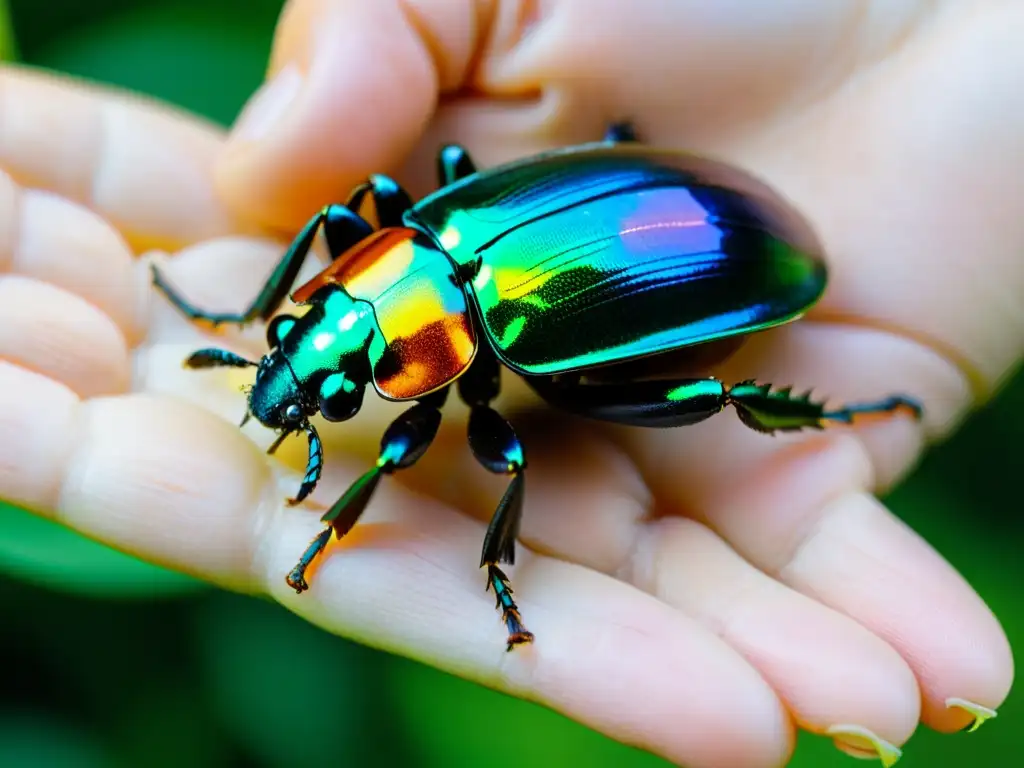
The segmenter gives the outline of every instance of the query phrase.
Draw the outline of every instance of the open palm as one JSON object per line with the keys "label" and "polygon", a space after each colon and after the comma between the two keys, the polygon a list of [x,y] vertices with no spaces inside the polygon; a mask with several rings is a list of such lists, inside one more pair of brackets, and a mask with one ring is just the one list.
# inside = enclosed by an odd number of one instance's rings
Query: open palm
{"label": "open palm", "polygon": [[[0,234],[0,425],[0,494],[127,551],[236,590],[266,593],[320,626],[554,707],[599,730],[689,766],[779,766],[789,758],[795,724],[891,762],[920,721],[941,731],[959,730],[1001,703],[1012,680],[1012,659],[999,624],[956,572],[872,496],[907,472],[927,440],[943,436],[1019,362],[1024,342],[1021,181],[1024,175],[1024,94],[1017,85],[1024,9],[993,3],[810,4],[751,11],[725,4],[565,0],[549,3],[363,2],[292,2],[277,36],[271,84],[232,138],[165,109],[7,68],[0,76]],[[905,391],[923,400],[924,424],[901,418],[827,433],[770,438],[749,432],[731,413],[686,430],[617,430],[545,412],[516,378],[507,375],[498,408],[515,422],[528,451],[531,475],[513,584],[535,644],[509,653],[478,563],[483,531],[504,484],[478,467],[465,445],[465,407],[450,399],[441,433],[418,466],[383,483],[358,528],[327,552],[308,593],[296,596],[284,579],[321,525],[318,515],[375,459],[380,433],[402,406],[369,399],[357,420],[322,428],[325,476],[309,503],[289,508],[307,448],[292,438],[271,462],[262,454],[275,435],[252,425],[238,430],[251,373],[185,372],[181,359],[211,341],[154,293],[136,253],[150,253],[187,297],[211,311],[238,309],[255,295],[284,245],[260,234],[293,232],[323,203],[340,200],[366,173],[394,171],[417,194],[429,190],[435,147],[444,140],[465,143],[483,166],[544,148],[597,138],[608,120],[632,118],[647,142],[717,155],[757,172],[793,200],[819,228],[829,254],[832,282],[824,300],[805,321],[760,335],[712,371],[729,382],[754,377],[849,402]],[[251,357],[266,350],[261,326],[214,340]]]}

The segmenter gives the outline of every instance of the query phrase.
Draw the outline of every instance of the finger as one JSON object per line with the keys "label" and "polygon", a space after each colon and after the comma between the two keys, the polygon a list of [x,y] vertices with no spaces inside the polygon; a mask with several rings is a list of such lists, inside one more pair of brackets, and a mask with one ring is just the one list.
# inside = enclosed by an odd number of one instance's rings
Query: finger
{"label": "finger", "polygon": [[[798,154],[763,145],[757,149],[756,169],[774,179],[820,228],[833,266],[832,289],[817,310],[820,317],[881,327],[919,341],[951,360],[965,373],[978,400],[990,396],[1020,360],[1024,347],[1024,263],[1018,254],[1024,231],[1019,205],[1024,159],[1019,140],[1024,127],[1024,94],[1012,73],[1022,66],[1019,41],[1024,33],[1024,7],[1010,4],[983,14],[967,3],[910,38],[885,66],[876,67],[856,88],[845,89],[831,104],[803,116],[790,139]],[[970,203],[952,193],[950,189],[965,190]],[[796,169],[816,168],[813,175]]]}
{"label": "finger", "polygon": [[[544,145],[599,137],[605,121],[643,116],[642,130],[652,125],[651,141],[688,134],[704,147],[727,123],[762,115],[799,84],[798,71],[839,38],[845,15],[802,5],[786,14],[750,13],[743,16],[693,3],[680,3],[669,8],[654,0],[629,5],[562,0],[558,3],[484,2],[480,0],[359,3],[352,0],[291,0],[280,20],[267,83],[246,109],[217,168],[220,188],[234,207],[256,211],[264,221],[292,229],[328,200],[344,194],[361,175],[391,170],[413,149],[439,103],[457,105],[444,121],[445,135],[430,134],[422,159],[432,168],[436,142],[467,139],[485,164],[526,154]],[[743,99],[723,99],[720,94],[742,90]],[[674,88],[655,86],[671,75]]]}
{"label": "finger", "polygon": [[750,565],[710,530],[695,521],[670,517],[644,526],[629,563],[630,581],[700,621],[738,650],[758,669],[789,709],[798,725],[810,732],[833,736],[840,749],[887,760],[899,757],[899,750],[916,729],[920,713],[920,694],[912,669],[889,644],[855,621],[783,585]]}
{"label": "finger", "polygon": [[21,277],[0,275],[0,360],[10,361],[55,379],[84,397],[124,392],[128,389],[131,373],[125,340],[116,326],[107,316],[72,294],[44,283]]}
{"label": "finger", "polygon": [[0,274],[7,272],[45,282],[74,294],[107,315],[129,342],[137,341],[143,334],[143,313],[139,302],[138,277],[128,247],[116,231],[95,213],[52,193],[32,189],[24,190],[5,174],[0,171]]}
{"label": "finger", "polygon": [[[731,414],[723,414],[701,426],[661,433],[622,430],[615,436],[635,460],[655,496],[664,502],[667,512],[684,513],[706,523],[752,564],[795,589],[857,620],[896,648],[915,673],[922,691],[923,722],[944,732],[962,728],[970,716],[946,708],[947,698],[959,697],[996,709],[1004,699],[1014,673],[1004,632],[980,597],[933,549],[862,492],[890,485],[918,452],[920,437],[912,423],[900,418],[868,427],[768,439],[753,434]],[[761,371],[760,379],[840,394],[833,402],[877,399],[893,390],[880,391],[877,381],[906,381],[905,390],[923,395],[928,430],[940,435],[950,428],[970,397],[966,382],[950,364],[922,346],[874,330],[841,328],[806,322],[754,340],[722,368],[728,382]],[[672,456],[694,457],[687,461],[671,461]],[[945,609],[931,612],[923,607],[939,605]]]}
{"label": "finger", "polygon": [[[529,492],[520,537],[532,549],[613,575],[683,611],[743,654],[772,686],[803,729],[819,734],[856,725],[856,733],[871,732],[893,755],[915,730],[920,712],[920,693],[913,672],[895,649],[857,622],[774,580],[742,559],[724,541],[701,524],[674,516],[658,517],[661,508],[621,449],[599,432],[546,415],[516,420],[516,429],[527,448]],[[440,498],[466,512],[486,519],[502,489],[483,475],[467,451],[444,445],[433,447],[427,467],[415,467],[401,482]],[[572,433],[571,444],[557,437]]]}
{"label": "finger", "polygon": [[173,248],[229,232],[253,232],[253,227],[224,208],[212,186],[212,165],[223,137],[218,128],[166,106],[129,94],[7,64],[0,69],[0,168],[24,185],[43,188],[88,207],[112,223],[136,250],[152,247]]}
{"label": "finger", "polygon": [[137,276],[128,248],[115,231],[95,213],[47,192],[23,190],[7,176],[0,172],[0,358],[52,377],[84,397],[125,392],[131,384],[130,345],[143,335]]}
{"label": "finger", "polygon": [[292,229],[326,202],[346,195],[358,176],[385,170],[410,149],[432,113],[438,95],[438,76],[427,46],[405,9],[406,4],[392,1],[366,3],[343,0],[299,0],[288,5],[279,22],[269,80],[247,106],[217,167],[218,188],[236,209],[251,211],[271,226]]}
{"label": "finger", "polygon": [[[282,490],[256,448],[238,431],[200,411],[167,399],[135,396],[81,402],[62,386],[10,365],[0,366],[0,388],[13,395],[0,403],[0,486],[5,496],[42,511],[81,532],[152,561],[245,591],[265,589],[289,608],[329,630],[421,660],[503,690],[540,701],[618,739],[642,746],[679,763],[697,766],[779,766],[790,753],[792,733],[777,699],[753,670],[724,643],[663,604],[605,576],[538,556],[526,556],[514,572],[522,609],[530,615],[539,640],[524,653],[506,654],[499,628],[481,621],[493,607],[474,566],[484,526],[392,485],[383,487],[363,537],[333,548],[309,594],[299,598],[287,589],[283,577],[320,525],[313,515],[281,508]],[[14,450],[13,433],[27,436]]]}

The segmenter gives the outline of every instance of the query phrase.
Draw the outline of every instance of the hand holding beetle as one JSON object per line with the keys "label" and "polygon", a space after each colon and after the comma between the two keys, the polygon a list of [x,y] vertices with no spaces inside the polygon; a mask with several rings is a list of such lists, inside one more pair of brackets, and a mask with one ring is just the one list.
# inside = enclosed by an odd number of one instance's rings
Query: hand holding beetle
{"label": "hand holding beetle", "polygon": [[[968,584],[870,495],[905,473],[927,438],[943,436],[1019,362],[1024,342],[1021,192],[1024,98],[1015,83],[1024,15],[1018,10],[942,6],[896,17],[797,7],[734,18],[706,5],[562,1],[537,10],[530,4],[308,2],[291,3],[279,28],[270,85],[228,141],[180,115],[6,69],[1,76],[0,166],[14,179],[0,181],[0,314],[1,423],[0,493],[103,540],[235,589],[267,592],[320,626],[546,703],[608,734],[693,766],[782,766],[792,746],[791,724],[835,737],[849,749],[876,748],[889,763],[918,723],[953,732],[1002,702],[1013,668],[1002,630]],[[926,406],[923,425],[902,418],[794,437],[764,438],[725,415],[684,430],[630,430],[577,422],[544,442],[524,411],[536,401],[512,376],[504,376],[498,410],[515,421],[530,454],[530,479],[513,578],[518,602],[538,640],[523,653],[506,654],[474,559],[500,490],[465,450],[465,420],[453,398],[431,450],[413,469],[384,481],[346,543],[331,547],[308,592],[298,597],[283,580],[320,526],[319,514],[283,503],[296,490],[296,475],[273,470],[249,437],[269,446],[274,434],[248,426],[245,435],[208,410],[238,421],[244,401],[221,377],[180,370],[180,360],[201,346],[227,346],[256,360],[266,350],[261,326],[210,341],[148,288],[146,265],[132,262],[116,229],[136,251],[185,249],[163,265],[168,277],[196,306],[231,311],[251,301],[281,253],[281,244],[243,237],[273,228],[291,235],[324,203],[339,202],[370,173],[393,173],[417,197],[431,190],[435,147],[448,141],[466,145],[479,167],[601,137],[606,121],[634,119],[645,143],[714,155],[757,173],[790,198],[821,232],[831,273],[828,293],[804,320],[754,337],[713,371],[727,382],[750,378],[811,388],[834,403],[911,392]],[[324,477],[310,500],[328,508],[375,457],[381,431],[405,408],[367,398],[359,418],[324,432]],[[100,124],[107,132],[99,154],[85,138]],[[280,449],[293,452],[304,465],[306,445],[294,438]],[[310,258],[296,285],[321,268]]]}

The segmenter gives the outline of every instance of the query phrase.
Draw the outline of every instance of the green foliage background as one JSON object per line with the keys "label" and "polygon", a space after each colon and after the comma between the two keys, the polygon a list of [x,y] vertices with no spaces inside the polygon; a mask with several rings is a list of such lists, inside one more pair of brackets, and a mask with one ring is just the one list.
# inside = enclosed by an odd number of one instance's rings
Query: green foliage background
{"label": "green foliage background", "polygon": [[[91,768],[161,766],[273,768],[317,764],[362,766],[563,766],[653,768],[663,761],[608,740],[556,714],[435,671],[328,635],[268,602],[225,593],[110,550],[14,508],[0,505],[0,660],[0,767]],[[0,55],[156,95],[227,125],[261,80],[281,0],[11,0],[8,10],[0,0]],[[894,509],[941,550],[988,600],[1017,647],[1024,638],[1024,606],[1017,591],[1024,582],[1022,494],[1018,485],[1024,439],[1024,377],[1019,377],[951,441],[935,449],[914,476],[888,499]],[[902,764],[908,768],[1016,764],[1024,750],[1024,730],[1013,725],[1024,712],[1024,696],[1017,687],[996,721],[972,735],[939,736],[923,729],[909,742]],[[793,768],[828,768],[852,765],[823,739],[802,736]],[[517,749],[500,749],[512,737]]]}

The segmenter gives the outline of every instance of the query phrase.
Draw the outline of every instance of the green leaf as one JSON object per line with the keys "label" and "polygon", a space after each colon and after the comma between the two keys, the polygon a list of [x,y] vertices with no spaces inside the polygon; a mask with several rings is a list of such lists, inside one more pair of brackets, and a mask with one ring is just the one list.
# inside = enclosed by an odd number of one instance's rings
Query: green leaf
{"label": "green leaf", "polygon": [[69,529],[21,509],[0,503],[0,570],[26,581],[64,591],[94,596],[133,598],[150,598],[156,596],[177,594],[207,588],[204,583],[187,576],[147,563],[82,536]]}
{"label": "green leaf", "polygon": [[280,0],[224,1],[171,0],[123,9],[111,9],[94,23],[76,26],[31,50],[31,63],[154,96],[225,125],[231,123],[247,99],[262,81],[269,55],[274,25],[281,6]]}
{"label": "green leaf", "polygon": [[379,687],[379,672],[385,655],[329,634],[271,602],[224,593],[212,593],[206,597],[197,616],[197,650],[208,688],[207,695],[221,727],[269,767],[336,765],[369,766],[409,763],[395,755],[391,724],[379,738],[383,707],[374,703],[374,689]]}
{"label": "green leaf", "polygon": [[38,766],[49,768],[113,768],[115,762],[87,733],[42,713],[7,712],[0,714],[0,765],[15,768]]}
{"label": "green leaf", "polygon": [[9,10],[7,0],[0,0],[0,61],[15,61],[18,57],[16,43]]}
{"label": "green leaf", "polygon": [[410,661],[396,659],[394,681],[396,692],[394,701],[404,719],[401,730],[409,733],[423,755],[422,765],[443,768],[475,768],[485,765],[489,768],[522,768],[526,766],[586,766],[590,768],[667,768],[670,764],[650,753],[614,741],[545,707],[515,698]]}

